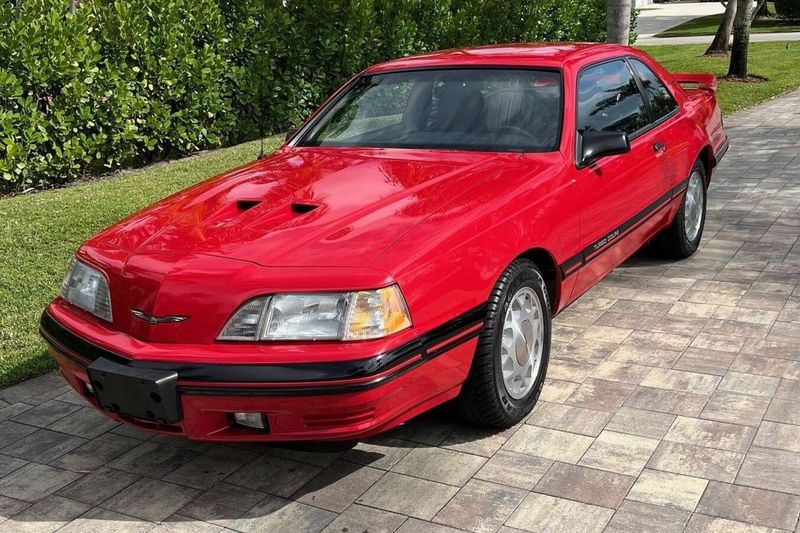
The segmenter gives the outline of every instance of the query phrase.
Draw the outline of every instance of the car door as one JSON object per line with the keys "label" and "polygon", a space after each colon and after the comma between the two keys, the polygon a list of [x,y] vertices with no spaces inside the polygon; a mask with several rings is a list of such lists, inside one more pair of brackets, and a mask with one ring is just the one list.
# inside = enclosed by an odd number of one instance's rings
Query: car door
{"label": "car door", "polygon": [[647,102],[625,58],[617,58],[586,66],[579,72],[576,85],[577,99],[576,136],[586,131],[624,131],[630,140],[630,152],[603,158],[580,169],[576,161],[576,180],[580,205],[581,255],[575,263],[578,277],[573,292],[573,298],[578,296],[628,257],[641,243],[641,226],[653,211],[653,206],[664,201],[662,197],[669,188],[666,177],[659,171],[660,158],[666,153],[661,144],[659,128],[653,128]]}

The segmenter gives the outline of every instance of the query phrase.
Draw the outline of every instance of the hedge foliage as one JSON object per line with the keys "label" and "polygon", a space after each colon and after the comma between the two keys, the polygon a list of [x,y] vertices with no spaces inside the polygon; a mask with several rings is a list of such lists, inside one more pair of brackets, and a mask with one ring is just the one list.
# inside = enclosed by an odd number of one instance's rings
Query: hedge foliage
{"label": "hedge foliage", "polygon": [[785,19],[800,20],[800,0],[774,0],[774,4],[777,15]]}
{"label": "hedge foliage", "polygon": [[72,13],[69,0],[0,0],[0,193],[61,184],[77,178],[253,138],[262,116],[268,132],[284,131],[298,124],[324,97],[364,66],[389,58],[450,47],[505,42],[549,40],[603,40],[605,35],[605,0],[83,0]]}

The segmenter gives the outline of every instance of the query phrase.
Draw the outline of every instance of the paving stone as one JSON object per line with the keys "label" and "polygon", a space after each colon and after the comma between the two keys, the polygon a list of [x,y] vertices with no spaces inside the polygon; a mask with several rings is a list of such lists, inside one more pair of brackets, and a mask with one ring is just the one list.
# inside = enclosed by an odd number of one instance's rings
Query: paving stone
{"label": "paving stone", "polygon": [[648,462],[647,468],[720,481],[733,482],[744,458],[744,454],[682,443],[666,441],[662,441]]}
{"label": "paving stone", "polygon": [[0,454],[0,478],[7,475],[16,470],[28,464],[28,461],[23,460],[18,458],[8,456]]}
{"label": "paving stone", "polygon": [[555,358],[549,361],[547,372],[549,378],[555,380],[582,383],[591,373],[595,369],[595,364],[591,363],[568,360],[564,360]]}
{"label": "paving stone", "polygon": [[604,430],[579,461],[579,465],[586,466],[626,475],[638,475],[645,466],[658,445],[658,440]]}
{"label": "paving stone", "polygon": [[800,495],[800,454],[792,452],[763,448],[754,447],[747,453],[736,479],[737,484]]}
{"label": "paving stone", "polygon": [[522,453],[499,450],[475,475],[476,479],[499,483],[523,489],[530,490],[541,478],[553,463],[553,461]]}
{"label": "paving stone", "polygon": [[649,533],[678,533],[682,532],[690,516],[689,512],[662,506],[627,500],[625,500],[614,515],[603,533],[639,533],[645,531]]}
{"label": "paving stone", "polygon": [[685,443],[737,452],[746,452],[755,434],[755,428],[733,424],[683,417],[678,417],[664,438],[665,440]]}
{"label": "paving stone", "polygon": [[772,341],[761,339],[748,339],[742,348],[742,353],[750,354],[772,358],[794,360],[798,360],[798,351],[796,343],[776,341]]}
{"label": "paving stone", "polygon": [[594,505],[616,509],[622,502],[636,478],[632,476],[619,474],[607,471],[562,463],[555,463],[540,480],[534,489],[536,492]]}
{"label": "paving stone", "polygon": [[706,318],[710,318],[718,308],[719,306],[712,304],[708,304],[689,302],[679,301],[672,305],[671,309],[668,312],[669,315],[675,315],[681,317]]}
{"label": "paving stone", "polygon": [[635,389],[634,385],[624,383],[588,378],[583,383],[566,401],[566,403],[582,407],[614,412],[620,407],[631,392]]}
{"label": "paving stone", "polygon": [[445,448],[457,451],[485,457],[490,457],[496,453],[500,448],[516,430],[518,428],[514,427],[502,431],[492,428],[486,428],[475,426],[460,426],[443,441],[441,446]]}
{"label": "paving stone", "polygon": [[199,489],[207,489],[219,482],[238,468],[256,457],[253,453],[224,446],[214,446],[162,478],[167,481]]}
{"label": "paving stone", "polygon": [[[353,449],[353,443],[326,442],[322,441],[318,442],[307,442],[295,443],[289,442],[264,445],[257,445],[248,451],[259,454],[265,453],[272,456],[285,458],[322,467],[330,466],[334,462],[338,460],[347,452]],[[237,443],[229,443],[230,446],[235,446]]]}
{"label": "paving stone", "polygon": [[785,400],[778,398],[773,398],[764,416],[764,420],[766,420],[788,424],[800,425],[800,401],[795,401]]}
{"label": "paving stone", "polygon": [[55,400],[49,400],[28,410],[14,417],[12,420],[41,428],[45,427],[57,421],[81,408],[76,405]]}
{"label": "paving stone", "polygon": [[18,514],[31,505],[30,503],[0,495],[0,524],[4,523],[6,519]]}
{"label": "paving stone", "polygon": [[[548,368],[548,377],[545,381],[543,389],[540,395],[540,401],[563,403],[577,388],[579,384],[574,382],[551,379],[549,376],[550,372],[550,368]],[[553,361],[549,362],[552,366]]]}
{"label": "paving stone", "polygon": [[20,414],[25,412],[33,408],[34,406],[21,402],[10,404],[3,402],[3,405],[0,409],[0,422],[13,418]]}
{"label": "paving stone", "polygon": [[616,381],[636,385],[640,384],[650,371],[652,367],[629,363],[623,363],[609,360],[601,363],[591,372],[591,377],[608,381]]}
{"label": "paving stone", "polygon": [[715,391],[701,413],[700,418],[752,426],[759,426],[769,404],[769,398],[739,394],[722,391]]}
{"label": "paving stone", "polygon": [[107,465],[113,468],[144,476],[161,477],[165,476],[187,463],[199,455],[198,453],[187,449],[178,448],[150,441],[142,443],[112,461]]}
{"label": "paving stone", "polygon": [[[732,371],[780,378],[797,380],[800,379],[800,361],[763,357],[755,355],[740,353],[734,360],[730,368]],[[800,330],[795,323],[794,327]]]}
{"label": "paving stone", "polygon": [[794,452],[800,452],[800,426],[764,421],[760,426],[753,442],[755,445],[767,448],[772,448]]}
{"label": "paving stone", "polygon": [[434,521],[458,528],[480,533],[492,533],[500,527],[523,499],[527,495],[525,491],[479,480],[472,480],[463,487],[445,506],[435,517]]}
{"label": "paving stone", "polygon": [[267,497],[266,493],[221,482],[200,495],[178,511],[182,515],[198,520],[215,524],[220,526],[233,527],[235,522],[259,502]]}
{"label": "paving stone", "polygon": [[607,342],[611,348],[606,354],[606,355],[615,348],[617,344],[621,343],[626,337],[632,333],[632,329],[612,326],[605,326],[594,324],[581,333],[581,338],[602,342]]}
{"label": "paving stone", "polygon": [[718,386],[718,390],[753,395],[770,397],[774,395],[780,383],[780,378],[768,377],[729,371],[723,378]]}
{"label": "paving stone", "polygon": [[541,494],[530,493],[513,513],[506,523],[510,527],[526,531],[548,533],[578,531],[585,533],[601,532],[609,521],[614,512],[613,510]]}
{"label": "paving stone", "polygon": [[656,388],[687,392],[696,394],[707,395],[712,393],[721,379],[720,377],[705,374],[658,368],[653,368],[641,383],[642,386]]}
{"label": "paving stone", "polygon": [[661,349],[622,344],[613,352],[609,356],[608,360],[629,364],[636,364],[642,366],[647,366],[671,368],[680,357],[682,352],[673,350]]}
{"label": "paving stone", "polygon": [[724,376],[735,357],[734,353],[704,349],[688,348],[676,362],[674,366],[675,370],[681,370],[693,372],[710,374],[720,376]]}
{"label": "paving stone", "polygon": [[57,374],[53,373],[48,373],[13,386],[0,390],[0,399],[8,403],[12,404],[23,401],[33,405],[38,405],[66,392],[69,388],[63,378]]}
{"label": "paving stone", "polygon": [[628,407],[683,416],[699,416],[707,401],[708,396],[685,392],[638,386],[625,401],[624,405]]}
{"label": "paving stone", "polygon": [[445,419],[443,415],[438,411],[429,412],[412,419],[389,432],[388,436],[433,446],[437,446],[455,429],[456,425],[452,420]]}
{"label": "paving stone", "polygon": [[614,415],[610,422],[607,424],[605,429],[619,433],[623,433],[656,439],[661,439],[666,433],[671,426],[675,419],[675,415],[625,407],[623,405]]}
{"label": "paving stone", "polygon": [[399,439],[383,436],[379,436],[360,442],[351,450],[344,455],[344,459],[360,464],[386,470],[390,469],[395,465],[416,446],[415,445]]}
{"label": "paving stone", "polygon": [[89,439],[97,437],[109,431],[114,428],[119,424],[108,418],[94,408],[86,407],[82,407],[48,426],[48,429]]}
{"label": "paving stone", "polygon": [[169,517],[151,530],[148,533],[217,533],[223,530],[221,527],[216,525],[196,520],[192,518],[176,514]]}
{"label": "paving stone", "polygon": [[526,453],[548,459],[571,463],[577,463],[592,443],[593,438],[529,425],[524,425],[510,438],[503,448],[508,451]]}
{"label": "paving stone", "polygon": [[745,339],[710,333],[699,333],[694,339],[691,344],[692,348],[731,352],[737,353],[745,343]]}
{"label": "paving stone", "polygon": [[286,459],[268,456],[261,456],[240,468],[225,479],[228,483],[266,492],[277,496],[288,497],[321,472],[320,467]]}
{"label": "paving stone", "polygon": [[438,524],[418,519],[412,517],[412,518],[407,519],[397,531],[397,533],[459,533],[464,530],[460,530],[442,524]]}
{"label": "paving stone", "polygon": [[400,473],[457,486],[463,486],[486,462],[485,458],[477,456],[439,448],[420,447],[413,450],[400,461],[392,470]]}
{"label": "paving stone", "polygon": [[800,398],[800,380],[795,380],[781,379],[778,387],[774,394],[775,398],[792,399]]}
{"label": "paving stone", "polygon": [[59,495],[91,505],[98,505],[115,494],[137,481],[139,476],[106,467],[101,467],[59,491]]}
{"label": "paving stone", "polygon": [[402,515],[381,510],[357,505],[352,505],[340,515],[323,530],[326,533],[358,532],[381,533],[394,533],[407,518]]}
{"label": "paving stone", "polygon": [[43,499],[81,477],[81,475],[72,472],[34,463],[31,463],[0,479],[0,495],[33,503]]}
{"label": "paving stone", "polygon": [[349,506],[379,479],[383,476],[384,471],[343,461],[332,464],[298,491],[292,498],[305,503],[339,513],[343,512]]}
{"label": "paving stone", "polygon": [[360,498],[355,502],[357,503],[427,520],[431,520],[447,503],[458,491],[456,487],[395,473],[389,471]]}
{"label": "paving stone", "polygon": [[25,509],[0,525],[0,531],[17,532],[53,532],[66,525],[71,521],[89,510],[90,506],[58,496],[52,495]]}
{"label": "paving stone", "polygon": [[558,359],[563,360],[568,360],[595,365],[603,361],[619,344],[619,342],[606,342],[590,339],[580,338],[571,342],[558,353]]}
{"label": "paving stone", "polygon": [[268,496],[244,515],[233,523],[233,529],[246,533],[268,531],[298,531],[313,533],[321,531],[336,518],[335,513],[316,508],[305,504],[288,500],[274,496]]}
{"label": "paving stone", "polygon": [[641,348],[648,348],[656,350],[660,349],[680,352],[684,350],[688,347],[692,340],[691,336],[671,334],[667,334],[659,332],[645,331],[634,331],[626,340],[623,344],[626,344]]}
{"label": "paving stone", "polygon": [[11,421],[0,422],[0,448],[5,447],[15,442],[36,431],[35,427],[30,426]]}
{"label": "paving stone", "polygon": [[785,529],[793,529],[797,522],[800,511],[800,497],[753,488],[711,481],[697,508],[697,512],[752,524]]}
{"label": "paving stone", "polygon": [[112,433],[107,433],[81,445],[49,463],[53,466],[79,472],[87,472],[98,468],[113,460],[142,443],[139,440]]}
{"label": "paving stone", "polygon": [[590,436],[597,436],[611,419],[613,415],[607,412],[561,404],[542,402],[525,423],[537,426]]}
{"label": "paving stone", "polygon": [[628,495],[628,499],[636,501],[675,508],[687,511],[693,511],[702,496],[708,481],[703,479],[647,469],[641,474]]}
{"label": "paving stone", "polygon": [[77,447],[86,442],[86,439],[67,435],[43,429],[40,429],[18,440],[2,449],[2,453],[8,455],[32,461],[43,463],[47,463]]}
{"label": "paving stone", "polygon": [[163,520],[170,516],[197,496],[200,492],[199,490],[153,479],[143,478],[119,492],[103,503],[104,508],[148,521],[155,522]]}
{"label": "paving stone", "polygon": [[726,519],[699,514],[694,514],[691,518],[684,533],[780,533],[779,530],[754,525]]}

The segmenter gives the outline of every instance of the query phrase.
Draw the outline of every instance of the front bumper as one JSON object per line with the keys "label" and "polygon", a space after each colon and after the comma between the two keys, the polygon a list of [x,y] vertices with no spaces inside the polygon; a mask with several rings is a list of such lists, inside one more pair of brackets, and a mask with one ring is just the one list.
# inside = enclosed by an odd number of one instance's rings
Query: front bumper
{"label": "front bumper", "polygon": [[[136,355],[102,347],[121,334],[109,331],[108,338],[98,342],[67,328],[54,317],[51,308],[42,315],[40,330],[63,374],[74,389],[110,418],[150,431],[184,436],[197,440],[238,441],[343,440],[362,438],[388,429],[456,395],[469,370],[477,336],[485,316],[485,309],[480,306],[443,325],[392,350],[364,359],[307,363],[269,364],[238,363],[226,359],[225,363],[192,363],[181,357],[172,361],[136,359]],[[87,368],[107,361],[132,373],[176,373],[177,417],[166,423],[162,418],[144,416],[145,409],[133,409],[126,413],[103,409],[91,387]],[[258,432],[235,425],[230,417],[233,412],[259,412],[267,415],[268,432]],[[182,345],[172,345],[177,353]]]}

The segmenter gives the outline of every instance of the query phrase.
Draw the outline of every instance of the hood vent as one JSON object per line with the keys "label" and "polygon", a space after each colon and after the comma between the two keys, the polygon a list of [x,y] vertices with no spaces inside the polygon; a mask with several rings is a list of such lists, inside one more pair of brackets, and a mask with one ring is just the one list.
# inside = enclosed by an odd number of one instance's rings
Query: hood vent
{"label": "hood vent", "polygon": [[296,214],[304,214],[312,211],[320,206],[315,204],[297,203],[292,202],[291,206],[292,212]]}
{"label": "hood vent", "polygon": [[242,212],[246,211],[256,206],[262,202],[259,200],[240,200],[236,203],[238,211]]}

